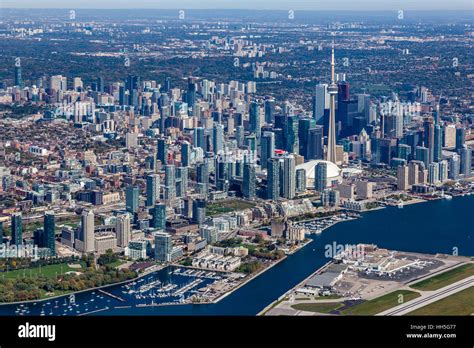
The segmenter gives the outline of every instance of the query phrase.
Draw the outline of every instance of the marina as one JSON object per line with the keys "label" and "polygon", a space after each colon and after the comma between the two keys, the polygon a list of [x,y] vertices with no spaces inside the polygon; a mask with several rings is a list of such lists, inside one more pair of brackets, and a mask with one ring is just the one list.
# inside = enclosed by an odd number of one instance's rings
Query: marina
{"label": "marina", "polygon": [[[170,266],[170,267],[148,274],[131,282],[117,286],[112,286],[87,293],[74,294],[50,301],[38,301],[17,305],[14,311],[15,315],[24,316],[80,316],[97,313],[111,309],[124,309],[136,307],[162,306],[205,301],[211,301],[220,294],[210,289],[219,282],[232,283],[231,274],[211,271],[204,271]],[[8,308],[4,305],[1,309]]]}
{"label": "marina", "polygon": [[308,234],[314,234],[318,235],[322,233],[326,229],[327,229],[340,222],[348,221],[356,219],[361,217],[362,215],[351,212],[343,212],[343,213],[329,217],[327,217],[306,221],[296,223],[296,225],[305,228]]}
{"label": "marina", "polygon": [[[326,245],[334,243],[342,244],[373,243],[385,248],[431,254],[442,253],[451,254],[456,246],[460,256],[474,255],[473,231],[464,229],[456,223],[457,219],[433,219],[432,216],[455,216],[459,218],[469,218],[474,206],[474,195],[466,196],[449,200],[443,199],[408,205],[401,209],[391,207],[361,214],[361,218],[348,221],[342,224],[334,224],[321,234],[309,234],[310,243],[250,281],[231,292],[199,291],[217,280],[224,284],[236,282],[230,274],[179,267],[168,267],[151,273],[141,278],[124,284],[107,287],[105,291],[123,298],[127,301],[121,302],[94,290],[75,294],[75,304],[70,304],[70,296],[22,304],[0,305],[0,315],[40,315],[44,306],[44,315],[217,315],[255,315],[268,305],[309,276],[329,261],[324,255]],[[184,294],[185,302],[180,302],[180,296],[172,297],[136,298],[134,293],[124,295],[122,291],[137,290],[142,286],[158,280],[155,287],[142,295],[163,293],[158,290],[171,283],[178,284],[177,289],[167,291],[175,292],[198,278],[203,279],[203,283],[189,290]],[[200,292],[201,299],[213,299],[206,302],[192,302],[191,295]],[[214,302],[218,293],[223,294],[218,302]]]}

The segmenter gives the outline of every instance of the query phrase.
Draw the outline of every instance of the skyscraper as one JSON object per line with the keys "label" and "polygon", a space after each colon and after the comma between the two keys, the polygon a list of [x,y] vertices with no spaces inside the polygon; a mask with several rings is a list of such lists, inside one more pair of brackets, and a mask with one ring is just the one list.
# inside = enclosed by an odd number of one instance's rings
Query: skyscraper
{"label": "skyscraper", "polygon": [[424,162],[415,161],[411,161],[408,166],[408,185],[417,185],[419,182],[419,173],[420,167],[419,169],[419,164]]}
{"label": "skyscraper", "polygon": [[397,189],[400,190],[408,190],[409,188],[409,169],[406,165],[402,165],[397,168]]}
{"label": "skyscraper", "polygon": [[87,253],[95,252],[95,236],[94,231],[95,227],[94,214],[92,210],[84,210],[81,217],[81,236],[80,240],[82,241],[82,247],[80,251]]}
{"label": "skyscraper", "polygon": [[306,189],[306,170],[301,168],[296,170],[296,192],[300,193],[305,191]]}
{"label": "skyscraper", "polygon": [[283,197],[289,199],[293,199],[296,194],[296,181],[295,158],[293,155],[289,155],[284,157],[283,164]]}
{"label": "skyscraper", "polygon": [[459,127],[457,128],[456,129],[456,136],[455,134],[456,140],[456,150],[458,150],[462,148],[465,142],[465,130],[463,127]]}
{"label": "skyscraper", "polygon": [[430,152],[431,152],[429,148],[421,146],[416,146],[415,151],[415,159],[420,161],[424,162],[425,166],[426,169],[431,162],[430,161]]}
{"label": "skyscraper", "polygon": [[433,161],[437,162],[441,161],[442,157],[442,128],[437,122],[434,127],[434,138],[433,157]]}
{"label": "skyscraper", "polygon": [[138,187],[128,186],[125,191],[126,201],[126,211],[132,214],[136,213],[138,211],[139,203],[139,191]]}
{"label": "skyscraper", "polygon": [[224,126],[221,124],[216,123],[215,125],[214,123],[213,134],[213,149],[215,154],[221,153],[223,151],[224,147]]}
{"label": "skyscraper", "polygon": [[192,221],[200,225],[203,224],[206,219],[206,200],[204,199],[197,199],[193,201],[193,206],[192,211],[193,209],[192,215]]}
{"label": "skyscraper", "polygon": [[199,163],[196,167],[196,179],[198,186],[198,193],[202,194],[207,196],[207,195],[209,191],[209,169],[207,161],[202,163]]}
{"label": "skyscraper", "polygon": [[158,160],[160,160],[163,165],[167,164],[168,160],[167,162],[168,143],[167,145],[166,140],[167,139],[162,138],[158,139],[158,146],[157,144],[158,149],[157,156]]}
{"label": "skyscraper", "polygon": [[186,93],[186,101],[190,108],[193,109],[196,102],[196,91],[197,93],[196,79],[193,77],[189,77],[188,80],[188,89]]}
{"label": "skyscraper", "polygon": [[165,176],[164,195],[164,199],[167,200],[174,200],[176,197],[176,187],[175,170],[175,166],[173,165],[166,165],[164,166],[165,172]]}
{"label": "skyscraper", "polygon": [[[341,124],[341,128],[339,132],[344,129],[346,129],[352,126],[352,122],[349,118],[349,110],[351,103],[350,98],[349,87],[349,83],[345,81],[342,81],[337,84],[338,93],[337,91],[337,109],[335,114],[336,122]],[[355,103],[353,107],[357,108],[357,103]]]}
{"label": "skyscraper", "polygon": [[314,119],[310,118],[300,118],[298,122],[298,130],[299,150],[299,154],[306,158],[308,158],[307,149],[308,151],[308,143],[309,129],[310,129],[316,126],[316,123]]}
{"label": "skyscraper", "polygon": [[293,115],[291,115],[286,117],[285,122],[286,128],[285,126],[285,131],[284,136],[286,148],[284,149],[290,153],[299,154],[299,145],[298,130],[299,126],[298,117]]}
{"label": "skyscraper", "polygon": [[103,77],[97,77],[96,83],[97,87],[97,91],[100,92],[104,92],[104,81]]}
{"label": "skyscraper", "polygon": [[472,151],[467,145],[463,145],[463,147],[459,150],[460,158],[460,174],[462,174],[466,176],[470,176],[471,172],[472,160]]}
{"label": "skyscraper", "polygon": [[187,167],[190,166],[191,146],[189,142],[186,141],[181,144],[181,164],[183,167]]}
{"label": "skyscraper", "polygon": [[255,197],[256,193],[256,172],[255,165],[252,163],[246,163],[244,164],[243,175],[243,188],[242,192],[244,197],[246,198],[250,198],[251,199]]}
{"label": "skyscraper", "polygon": [[228,191],[230,183],[230,168],[229,168],[231,164],[224,160],[220,161],[222,160],[217,159],[216,162],[215,169],[216,167],[216,189],[220,191]]}
{"label": "skyscraper", "polygon": [[430,163],[428,169],[428,182],[431,184],[436,184],[438,181],[439,183],[439,163]]}
{"label": "skyscraper", "polygon": [[273,99],[267,99],[264,104],[265,118],[265,123],[270,124],[271,124],[274,122],[274,118],[275,100]]}
{"label": "skyscraper", "polygon": [[245,134],[244,127],[241,125],[240,125],[236,127],[236,132],[235,137],[237,144],[238,147],[242,147],[244,143]]}
{"label": "skyscraper", "polygon": [[275,157],[268,159],[267,171],[267,199],[271,199],[271,200],[275,201],[279,198],[280,186],[280,160]]}
{"label": "skyscraper", "polygon": [[120,86],[119,89],[119,104],[122,105],[127,105],[128,101],[128,98],[126,94],[126,90],[125,86]]}
{"label": "skyscraper", "polygon": [[443,160],[439,162],[439,180],[442,182],[444,182],[448,180],[448,167],[449,169],[448,161],[444,160]]}
{"label": "skyscraper", "polygon": [[335,98],[338,93],[338,88],[335,82],[335,72],[334,49],[334,42],[332,47],[331,64],[331,83],[328,87],[328,91],[330,98],[330,110],[328,132],[328,143],[327,160],[335,164],[336,162],[336,142],[335,119]]}
{"label": "skyscraper", "polygon": [[449,174],[448,176],[450,179],[457,180],[459,179],[460,169],[460,156],[457,154],[455,154],[450,158],[449,163]]}
{"label": "skyscraper", "polygon": [[23,244],[22,231],[23,233],[22,226],[22,214],[20,213],[13,213],[11,217],[11,230],[12,244],[18,246]]}
{"label": "skyscraper", "polygon": [[117,245],[121,247],[127,247],[131,239],[131,232],[130,215],[128,214],[124,214],[117,216],[115,226],[116,235],[117,241]]}
{"label": "skyscraper", "polygon": [[49,211],[45,213],[44,218],[44,223],[43,232],[44,230],[43,239],[43,245],[50,250],[50,255],[55,255],[56,252],[55,247],[55,216],[53,211]]}
{"label": "skyscraper", "polygon": [[306,155],[305,160],[315,159],[323,159],[324,154],[323,143],[323,126],[316,126],[308,130],[308,135]]}
{"label": "skyscraper", "polygon": [[167,262],[171,261],[171,256],[172,244],[171,235],[167,233],[160,232],[156,232],[154,235],[155,247],[155,259],[161,262]]}
{"label": "skyscraper", "polygon": [[201,147],[205,152],[207,149],[207,147],[205,145],[205,132],[203,127],[196,127],[194,130],[193,135],[193,139],[194,147]]}
{"label": "skyscraper", "polygon": [[55,75],[50,77],[50,88],[56,92],[61,91],[66,91],[67,89],[67,77],[60,75]]}
{"label": "skyscraper", "polygon": [[313,98],[313,117],[318,124],[322,123],[322,119],[324,115],[324,110],[329,108],[329,103],[328,84],[318,84],[315,89],[315,95]]}
{"label": "skyscraper", "polygon": [[160,176],[157,174],[151,174],[146,177],[146,206],[148,207],[152,207],[160,197]]}
{"label": "skyscraper", "polygon": [[162,88],[162,92],[168,92],[171,88],[171,81],[169,77],[166,77],[164,83],[163,87]]}
{"label": "skyscraper", "polygon": [[427,160],[426,167],[428,167],[428,164],[433,162],[434,158],[435,140],[435,129],[432,117],[425,119],[424,124],[424,144],[427,149],[428,147],[428,156]]}
{"label": "skyscraper", "polygon": [[262,169],[268,168],[267,167],[269,157],[270,158],[274,156],[275,152],[275,136],[273,132],[266,131],[262,133],[261,145],[261,149],[260,164]]}
{"label": "skyscraper", "polygon": [[411,146],[410,146],[406,144],[398,144],[397,147],[397,157],[402,159],[409,160],[411,153]]}
{"label": "skyscraper", "polygon": [[255,133],[257,140],[261,135],[261,130],[260,132],[261,127],[260,112],[260,107],[258,103],[254,102],[251,102],[249,108],[249,128],[250,132]]}
{"label": "skyscraper", "polygon": [[151,227],[156,229],[165,230],[166,228],[166,205],[164,204],[157,204],[151,209],[150,210],[152,216],[151,223]]}
{"label": "skyscraper", "polygon": [[327,163],[323,162],[320,162],[316,165],[315,170],[315,189],[320,192],[323,192],[327,187]]}
{"label": "skyscraper", "polygon": [[178,197],[182,197],[186,195],[188,188],[188,167],[177,167],[176,170],[176,196]]}

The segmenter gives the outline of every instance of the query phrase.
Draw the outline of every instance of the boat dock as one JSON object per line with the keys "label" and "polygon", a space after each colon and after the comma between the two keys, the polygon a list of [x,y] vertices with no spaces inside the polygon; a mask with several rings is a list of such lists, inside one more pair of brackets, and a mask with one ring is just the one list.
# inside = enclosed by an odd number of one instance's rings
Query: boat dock
{"label": "boat dock", "polygon": [[101,289],[99,289],[98,292],[100,292],[119,301],[123,302],[127,301],[126,300],[120,297],[105,291]]}
{"label": "boat dock", "polygon": [[104,307],[106,308],[98,309],[93,311],[81,313],[76,316],[83,316],[96,313],[108,310],[110,308],[108,307]]}

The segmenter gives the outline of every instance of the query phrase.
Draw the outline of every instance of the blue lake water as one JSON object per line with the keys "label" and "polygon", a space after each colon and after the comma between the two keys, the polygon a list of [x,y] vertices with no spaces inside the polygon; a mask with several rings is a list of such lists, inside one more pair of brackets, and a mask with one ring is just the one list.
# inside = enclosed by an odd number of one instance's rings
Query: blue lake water
{"label": "blue lake water", "polygon": [[[384,248],[396,250],[435,254],[440,253],[452,254],[455,249],[459,255],[474,256],[474,230],[473,226],[474,206],[474,195],[449,200],[440,200],[406,206],[402,209],[392,207],[363,214],[360,219],[339,223],[326,230],[320,235],[313,235],[311,243],[264,273],[215,304],[201,305],[185,305],[150,307],[135,307],[133,301],[120,302],[107,296],[98,297],[94,305],[95,309],[109,308],[94,315],[255,315],[277,298],[329,261],[324,255],[326,244],[342,244],[372,243]],[[91,291],[75,295],[76,304],[81,305],[92,298]],[[164,269],[155,276],[164,280],[171,276],[173,282],[179,282],[175,275],[170,274],[170,269]],[[0,306],[0,315],[15,315],[15,309],[19,306]],[[107,291],[116,294],[121,292],[120,286],[110,286]],[[115,308],[113,307],[131,305],[131,308]],[[74,315],[75,308],[71,311],[66,315]],[[58,300],[64,302],[65,298]]]}

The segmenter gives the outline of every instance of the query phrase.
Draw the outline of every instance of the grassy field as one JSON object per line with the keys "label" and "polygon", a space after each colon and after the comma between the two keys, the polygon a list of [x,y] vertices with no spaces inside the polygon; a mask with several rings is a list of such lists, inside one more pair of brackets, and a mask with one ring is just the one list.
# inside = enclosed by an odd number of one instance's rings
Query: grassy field
{"label": "grassy field", "polygon": [[71,227],[75,227],[79,224],[80,220],[80,216],[70,216],[61,219],[60,217],[56,223],[58,225],[66,225]]}
{"label": "grassy field", "polygon": [[69,267],[67,263],[60,263],[62,264],[49,265],[45,266],[26,269],[17,270],[5,272],[0,274],[0,279],[16,278],[25,276],[26,277],[35,277],[39,275],[44,275],[48,277],[54,277],[57,275],[65,273],[71,271],[83,271],[83,268],[73,268]]}
{"label": "grassy field", "polygon": [[466,264],[443,273],[439,274],[427,279],[411,285],[411,288],[428,291],[437,290],[441,288],[473,275],[474,275],[474,264]]}
{"label": "grassy field", "polygon": [[348,315],[374,315],[381,312],[399,305],[399,295],[403,295],[403,301],[406,302],[420,296],[419,293],[407,290],[398,290],[382,296],[359,304],[349,308],[343,310],[341,314]]}
{"label": "grassy field", "polygon": [[238,211],[254,207],[255,205],[254,203],[236,199],[227,199],[229,200],[224,200],[209,204],[206,208],[206,215],[211,217],[223,214],[234,211]]}
{"label": "grassy field", "polygon": [[40,292],[41,292],[40,297],[40,299],[45,299],[53,297],[61,296],[72,293],[74,291],[70,290],[56,290],[51,292],[47,292],[41,289]]}
{"label": "grassy field", "polygon": [[106,266],[114,268],[126,263],[126,261],[122,260],[119,260],[112,262],[106,265]]}
{"label": "grassy field", "polygon": [[333,302],[329,303],[303,303],[292,305],[291,307],[296,310],[321,313],[328,313],[343,306],[343,303],[336,302]]}
{"label": "grassy field", "polygon": [[421,308],[407,314],[408,315],[470,315],[474,314],[474,286],[459,292]]}
{"label": "grassy field", "polygon": [[257,246],[250,244],[248,244],[242,243],[241,246],[246,248],[250,251],[249,252],[256,250]]}

